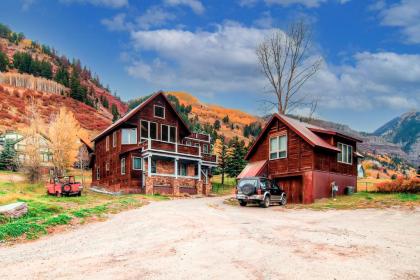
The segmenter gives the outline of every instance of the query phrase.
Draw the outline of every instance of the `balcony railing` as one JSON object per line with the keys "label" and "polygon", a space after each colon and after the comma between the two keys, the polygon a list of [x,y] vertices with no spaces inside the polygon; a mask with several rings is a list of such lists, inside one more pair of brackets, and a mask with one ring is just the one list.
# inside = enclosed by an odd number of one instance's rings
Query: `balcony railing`
{"label": "balcony railing", "polygon": [[216,155],[208,154],[202,154],[202,157],[203,161],[212,162],[216,163],[217,161]]}
{"label": "balcony railing", "polygon": [[193,146],[176,143],[167,142],[159,140],[151,139],[147,139],[141,143],[145,151],[150,150],[156,151],[167,152],[183,155],[188,155],[197,157],[201,157],[203,161],[210,162],[217,162],[216,156],[211,154],[202,153],[200,146]]}

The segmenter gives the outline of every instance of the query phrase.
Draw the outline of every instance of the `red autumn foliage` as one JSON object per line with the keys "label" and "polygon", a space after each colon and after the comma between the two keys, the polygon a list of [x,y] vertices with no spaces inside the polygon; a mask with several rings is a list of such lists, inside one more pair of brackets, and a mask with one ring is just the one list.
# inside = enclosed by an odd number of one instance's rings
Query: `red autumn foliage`
{"label": "red autumn foliage", "polygon": [[375,185],[377,190],[377,192],[386,193],[402,192],[411,193],[415,193],[420,192],[420,178],[413,178],[405,180],[402,178],[397,178],[399,179],[384,182],[378,183]]}
{"label": "red autumn foliage", "polygon": [[64,107],[73,112],[81,127],[91,132],[91,136],[93,136],[110,125],[112,123],[111,119],[113,115],[99,111],[85,104],[68,97],[55,94],[45,93],[41,93],[30,90],[26,90],[22,93],[12,89],[1,86],[0,89],[0,129],[4,128],[11,129],[18,129],[28,124],[26,115],[32,100],[39,101],[38,106],[40,113],[43,117],[44,121],[48,122],[53,114],[57,113],[60,107]]}

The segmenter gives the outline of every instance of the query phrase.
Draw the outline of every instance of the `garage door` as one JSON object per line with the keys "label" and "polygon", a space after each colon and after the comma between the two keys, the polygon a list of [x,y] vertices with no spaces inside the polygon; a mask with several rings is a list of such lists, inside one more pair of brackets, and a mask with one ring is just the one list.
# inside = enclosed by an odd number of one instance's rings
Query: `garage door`
{"label": "garage door", "polygon": [[277,185],[282,188],[287,194],[288,202],[293,203],[302,203],[303,200],[302,195],[302,177],[300,176],[295,176],[297,177],[292,177],[280,178],[276,179]]}

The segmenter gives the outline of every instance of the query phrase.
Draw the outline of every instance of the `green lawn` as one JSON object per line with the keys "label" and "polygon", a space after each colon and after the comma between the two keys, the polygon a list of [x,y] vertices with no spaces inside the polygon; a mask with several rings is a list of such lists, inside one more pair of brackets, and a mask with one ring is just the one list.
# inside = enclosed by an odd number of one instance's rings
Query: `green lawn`
{"label": "green lawn", "polygon": [[224,182],[223,186],[221,183],[221,175],[214,175],[212,178],[212,193],[216,195],[225,195],[234,193],[236,184],[236,179],[234,178],[229,177],[225,175]]}
{"label": "green lawn", "polygon": [[[311,204],[287,204],[285,208],[292,209],[300,209],[323,210],[329,210],[334,209],[338,210],[372,208],[385,208],[397,206],[406,207],[420,207],[420,194],[411,194],[403,193],[387,194],[363,192],[359,192],[349,196],[338,196],[336,200],[329,198],[320,199]],[[225,203],[230,205],[239,206],[237,200],[233,198],[225,199]]]}
{"label": "green lawn", "polygon": [[92,220],[103,219],[110,213],[117,213],[124,210],[143,206],[151,200],[159,200],[170,199],[164,196],[140,195],[129,195],[113,196],[101,194],[85,190],[81,197],[58,197],[47,195],[44,184],[12,183],[5,181],[0,181],[0,205],[7,204],[18,201],[22,201],[28,203],[28,214],[18,219],[10,219],[0,216],[0,241],[5,240],[10,241],[18,239],[35,239],[54,230],[55,227],[68,224],[81,224]]}
{"label": "green lawn", "polygon": [[338,196],[336,200],[329,198],[320,199],[315,201],[315,203],[306,205],[300,204],[288,204],[286,208],[306,208],[316,210],[339,209],[350,209],[373,208],[386,208],[390,207],[397,206],[411,207],[420,206],[420,194],[410,194],[402,193],[388,194],[365,192],[358,192],[354,194],[349,196]]}

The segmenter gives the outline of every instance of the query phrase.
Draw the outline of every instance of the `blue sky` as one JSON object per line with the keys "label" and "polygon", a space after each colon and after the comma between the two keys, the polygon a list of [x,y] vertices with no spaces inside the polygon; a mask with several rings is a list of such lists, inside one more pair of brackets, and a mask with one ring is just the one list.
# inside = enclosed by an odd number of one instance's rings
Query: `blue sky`
{"label": "blue sky", "polygon": [[[316,96],[320,99],[316,115],[322,118],[346,124],[358,130],[371,131],[401,113],[420,107],[420,0],[377,1],[343,0],[244,0],[222,1],[187,0],[159,0],[155,1],[139,0],[3,0],[0,5],[0,22],[7,24],[14,30],[23,32],[27,37],[52,46],[61,53],[78,58],[125,100],[148,94],[158,90],[188,91],[205,102],[236,108],[258,115],[263,115],[267,113],[259,101],[270,97],[266,93],[268,86],[258,67],[254,47],[276,28],[284,29],[292,22],[303,17],[313,28],[313,44],[310,56],[322,57],[324,61],[321,70],[305,86],[302,91]],[[301,108],[296,112],[306,114],[308,108]]]}

